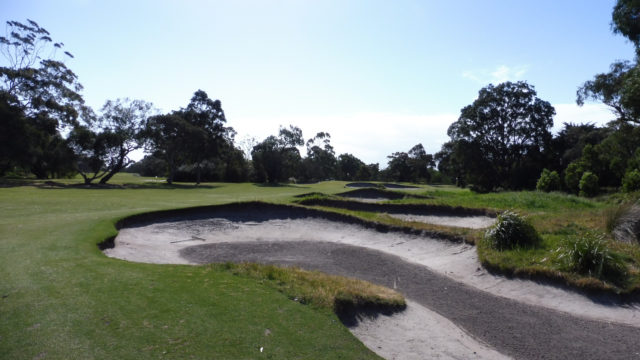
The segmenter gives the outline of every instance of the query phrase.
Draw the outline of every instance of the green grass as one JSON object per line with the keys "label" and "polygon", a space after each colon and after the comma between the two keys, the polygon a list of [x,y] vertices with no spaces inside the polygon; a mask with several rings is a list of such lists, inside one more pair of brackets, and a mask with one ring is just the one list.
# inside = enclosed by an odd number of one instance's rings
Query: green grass
{"label": "green grass", "polygon": [[[186,186],[170,187],[158,184],[148,187],[128,189],[41,188],[26,186],[0,188],[0,320],[0,354],[7,359],[31,359],[39,356],[50,359],[175,358],[327,358],[378,358],[348,332],[332,311],[321,306],[308,306],[289,300],[290,294],[250,276],[205,266],[154,265],[131,263],[105,257],[95,245],[114,233],[114,220],[127,215],[155,210],[258,199],[276,202],[288,202],[295,195],[310,191],[337,192],[344,190],[342,183],[321,183],[313,187],[301,186],[264,187],[251,184],[207,184],[201,187]],[[144,184],[143,179],[125,175],[115,180],[121,183]]]}

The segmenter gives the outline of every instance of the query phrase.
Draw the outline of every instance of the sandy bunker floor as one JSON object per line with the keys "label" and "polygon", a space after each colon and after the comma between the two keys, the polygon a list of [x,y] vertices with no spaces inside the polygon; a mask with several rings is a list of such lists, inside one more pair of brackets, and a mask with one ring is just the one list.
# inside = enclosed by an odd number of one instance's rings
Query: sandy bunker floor
{"label": "sandy bunker floor", "polygon": [[[594,300],[560,288],[538,284],[528,281],[510,280],[492,275],[481,269],[474,247],[399,233],[382,233],[360,226],[301,216],[291,216],[287,213],[258,214],[234,211],[200,214],[196,217],[166,219],[160,222],[148,223],[121,229],[113,248],[104,251],[109,256],[137,262],[194,264],[199,262],[181,256],[181,251],[196,245],[247,242],[279,242],[284,241],[329,242],[359,246],[394,255],[408,262],[425,266],[453,280],[499,296],[576,315],[581,317],[640,326],[640,310],[635,306],[624,306],[607,304],[607,299]],[[445,322],[439,325],[439,331],[451,340],[445,345],[436,345],[432,342],[426,342],[436,354],[450,354],[443,358],[469,358],[469,349],[475,349],[477,357],[496,358],[498,354],[482,343],[468,336],[459,336],[466,333],[452,323]],[[406,352],[401,356],[394,353],[396,348],[412,348],[400,343],[373,345],[376,341],[392,341],[389,334],[365,336],[365,329],[380,329],[378,321],[396,322],[393,328],[400,332],[406,319],[404,315],[377,319],[373,322],[364,322],[353,330],[369,346],[387,358],[410,356]],[[415,304],[409,308],[425,317],[432,316],[427,308]],[[451,348],[465,351],[451,354]],[[411,352],[420,353],[428,349],[415,349]]]}
{"label": "sandy bunker floor", "polygon": [[445,226],[478,229],[486,228],[492,225],[497,219],[486,216],[451,216],[429,215],[396,214],[390,213],[389,216],[400,219],[404,221],[415,222],[420,222]]}

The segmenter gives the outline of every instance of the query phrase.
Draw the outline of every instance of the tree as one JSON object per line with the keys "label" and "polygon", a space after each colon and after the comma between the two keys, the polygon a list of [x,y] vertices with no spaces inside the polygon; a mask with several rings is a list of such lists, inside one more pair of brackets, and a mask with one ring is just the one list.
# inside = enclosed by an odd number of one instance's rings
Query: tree
{"label": "tree", "polygon": [[330,143],[330,133],[318,132],[315,137],[308,140],[306,144],[307,150],[307,156],[303,162],[305,180],[312,181],[324,180],[336,177],[336,171],[337,161],[334,150]]}
{"label": "tree", "polygon": [[[459,119],[450,126],[448,132],[452,142],[444,148],[445,152],[438,157],[447,161],[465,178],[465,182],[473,183],[480,190],[491,190],[497,187],[514,188],[533,187],[543,165],[542,153],[549,145],[551,138],[550,128],[552,127],[555,110],[549,103],[538,98],[534,88],[525,82],[506,82],[496,86],[490,85],[480,90],[478,98],[470,105],[463,108]],[[462,164],[475,164],[469,168],[458,166]]]}
{"label": "tree", "polygon": [[410,149],[408,153],[408,164],[411,170],[411,182],[429,182],[431,177],[429,169],[434,167],[435,163],[433,155],[427,154],[422,144],[420,143]]}
{"label": "tree", "polygon": [[344,180],[351,181],[356,180],[358,175],[361,168],[367,166],[361,160],[354,156],[345,152],[344,154],[339,155],[337,161],[338,177],[340,180]]}
{"label": "tree", "polygon": [[618,0],[613,10],[612,17],[612,29],[614,33],[623,35],[629,39],[636,47],[636,49],[640,49],[640,1],[636,0]]}
{"label": "tree", "polygon": [[[6,147],[0,154],[0,176],[14,166],[33,173],[39,178],[68,175],[73,169],[74,156],[67,142],[59,133],[59,128],[76,126],[79,118],[91,119],[92,112],[85,104],[80,92],[82,88],[75,74],[55,55],[64,48],[62,43],[54,43],[48,31],[29,19],[26,23],[7,21],[7,36],[0,36],[0,50],[6,61],[4,66],[0,66],[0,99],[3,115],[0,130],[6,138],[4,143]],[[68,58],[74,57],[68,52],[64,51],[64,55]],[[49,54],[48,58],[43,58],[42,54]]]}
{"label": "tree", "polygon": [[188,144],[196,138],[198,142],[204,135],[202,130],[194,126],[181,117],[175,114],[155,115],[147,120],[143,134],[145,141],[145,149],[156,157],[165,161],[167,165],[167,182],[172,185],[174,178],[176,169],[185,158],[189,150]]}
{"label": "tree", "polygon": [[640,72],[637,63],[632,63],[628,61],[618,61],[611,64],[609,73],[597,74],[593,80],[586,81],[577,91],[577,97],[576,101],[579,106],[583,106],[586,100],[590,100],[599,101],[610,107],[617,116],[617,121],[622,123],[627,122],[636,124],[640,124],[640,104],[638,100],[640,93],[638,86],[640,86]]}
{"label": "tree", "polygon": [[176,112],[175,115],[180,116],[194,127],[200,129],[199,136],[195,136],[191,138],[188,144],[188,159],[195,164],[196,174],[196,183],[199,184],[201,180],[201,165],[204,160],[215,158],[219,154],[226,141],[225,134],[229,134],[227,128],[225,128],[226,118],[221,106],[221,100],[211,100],[203,90],[197,90],[192,97],[187,107]]}
{"label": "tree", "polygon": [[[57,125],[76,125],[79,115],[88,109],[84,106],[84,101],[80,93],[82,86],[77,80],[77,76],[62,61],[55,58],[57,51],[61,51],[64,45],[59,42],[53,42],[49,32],[30,19],[26,24],[15,21],[8,21],[7,36],[0,37],[0,50],[8,62],[8,66],[0,67],[1,89],[11,95],[17,105],[21,107],[27,117],[34,117],[38,114],[43,115],[55,120]],[[42,59],[41,54],[52,54],[51,58]],[[64,55],[69,58],[74,58],[69,52],[64,51]]]}
{"label": "tree", "polygon": [[617,121],[640,125],[640,67],[637,60],[640,55],[640,0],[618,0],[614,6],[611,25],[613,32],[626,37],[635,45],[637,56],[635,62],[619,61],[613,63],[610,68],[610,72],[596,75],[594,79],[584,83],[577,93],[577,105],[583,105],[585,100],[591,100],[600,101],[612,108],[618,117]]}
{"label": "tree", "polygon": [[133,151],[142,148],[144,143],[142,138],[144,125],[144,122],[152,108],[152,104],[141,100],[118,99],[114,101],[108,100],[102,108],[102,115],[99,120],[99,125],[104,137],[110,138],[106,143],[108,146],[104,154],[105,158],[103,162],[107,171],[100,180],[100,184],[105,184],[117,173],[126,167],[132,162],[128,156]]}
{"label": "tree", "polygon": [[290,125],[288,129],[281,126],[278,137],[272,135],[268,137],[262,142],[256,145],[251,153],[256,179],[261,182],[266,182],[275,183],[286,180],[297,173],[301,159],[300,153],[297,147],[304,145],[301,129]]}
{"label": "tree", "polygon": [[83,178],[86,185],[90,184],[96,179],[103,177],[108,171],[105,166],[105,160],[107,157],[108,149],[112,144],[110,143],[113,139],[109,133],[101,133],[95,132],[86,126],[78,125],[72,131],[69,136],[69,140],[72,148],[77,158],[76,169]]}

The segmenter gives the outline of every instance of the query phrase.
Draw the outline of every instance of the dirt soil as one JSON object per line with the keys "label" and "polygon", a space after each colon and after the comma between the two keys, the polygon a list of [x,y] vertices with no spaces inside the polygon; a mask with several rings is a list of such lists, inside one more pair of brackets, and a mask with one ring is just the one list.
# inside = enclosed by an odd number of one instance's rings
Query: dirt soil
{"label": "dirt soil", "polygon": [[[485,342],[501,353],[518,358],[627,358],[640,356],[640,311],[637,306],[620,304],[609,298],[589,298],[561,288],[520,280],[510,280],[489,274],[480,268],[474,247],[397,232],[381,232],[358,225],[337,222],[284,211],[245,211],[238,209],[177,216],[133,224],[121,230],[112,249],[105,250],[106,255],[133,261],[160,263],[199,263],[219,260],[224,255],[224,261],[256,261],[299,266],[342,275],[357,277],[397,289],[411,301],[442,316],[454,325],[450,333],[470,334],[479,350]],[[401,342],[393,344],[368,345],[383,356],[405,358],[393,352],[406,350],[408,359],[412,349]],[[421,323],[422,327],[408,329],[400,338],[407,339],[440,325]],[[453,348],[461,349],[459,353],[451,354],[450,358],[469,358],[468,346],[460,345],[461,336],[455,336]],[[390,339],[401,334],[402,327],[395,327],[380,338]],[[447,353],[448,346],[432,342],[436,353]]]}

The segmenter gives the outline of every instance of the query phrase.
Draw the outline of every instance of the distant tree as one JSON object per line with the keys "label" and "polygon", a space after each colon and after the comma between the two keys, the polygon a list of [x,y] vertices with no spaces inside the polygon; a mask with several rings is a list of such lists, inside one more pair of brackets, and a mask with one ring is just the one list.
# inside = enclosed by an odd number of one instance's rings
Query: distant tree
{"label": "distant tree", "polygon": [[195,164],[196,176],[196,184],[201,183],[201,165],[203,161],[212,159],[218,156],[225,145],[225,135],[234,130],[229,130],[225,127],[226,119],[220,100],[211,100],[203,90],[197,90],[192,97],[187,107],[174,113],[181,117],[194,127],[201,131],[194,133],[187,144],[188,160]]}
{"label": "distant tree", "polygon": [[135,162],[131,163],[123,172],[136,173],[142,176],[149,177],[165,177],[167,169],[167,165],[165,161],[152,155],[146,155],[142,160]]}
{"label": "distant tree", "polygon": [[[451,141],[439,158],[448,162],[448,166],[460,171],[466,182],[473,183],[478,190],[491,190],[499,187],[515,189],[534,186],[537,176],[545,165],[541,154],[549,145],[552,136],[549,130],[553,124],[554,109],[549,103],[538,98],[534,88],[525,82],[506,82],[496,86],[490,85],[480,90],[478,98],[470,105],[462,109],[459,119],[450,126],[448,131]],[[461,167],[460,164],[473,164],[473,167]]]}
{"label": "distant tree", "polygon": [[378,163],[371,163],[373,164],[368,164],[364,166],[361,166],[356,175],[355,180],[362,181],[374,181],[379,179],[380,171]]}
{"label": "distant tree", "polygon": [[356,180],[360,170],[362,167],[366,166],[364,162],[352,155],[347,153],[345,153],[338,156],[337,162],[338,174],[338,178],[341,180],[351,181]]}
{"label": "distant tree", "polygon": [[583,148],[587,145],[595,146],[604,140],[611,132],[610,128],[597,127],[593,124],[580,124],[564,123],[563,127],[557,135],[553,138],[549,156],[548,162],[552,169],[560,171],[566,168],[568,164],[578,159],[582,156]]}
{"label": "distant tree", "polygon": [[104,136],[109,138],[108,146],[105,153],[104,166],[107,171],[100,180],[101,185],[107,183],[114,175],[122,170],[132,162],[128,156],[133,151],[142,148],[144,144],[142,137],[143,136],[144,122],[152,108],[152,104],[141,100],[118,99],[114,101],[108,100],[102,108],[102,115],[99,119],[99,127]]}
{"label": "distant tree", "polygon": [[330,179],[336,177],[336,171],[337,161],[334,150],[330,143],[330,133],[320,132],[306,142],[307,152],[307,156],[303,161],[304,175],[306,180],[310,181],[314,181]]}
{"label": "distant tree", "polygon": [[429,182],[431,178],[431,173],[430,175],[429,169],[435,167],[435,163],[433,155],[427,154],[422,144],[420,143],[409,150],[408,155],[408,163],[412,173],[411,178],[411,182]]}
{"label": "distant tree", "polygon": [[72,148],[77,158],[77,171],[83,178],[85,184],[90,184],[95,180],[104,176],[108,171],[105,165],[105,159],[107,159],[108,149],[114,145],[114,139],[111,133],[98,133],[86,126],[79,125],[74,127],[69,136],[69,140]]}
{"label": "distant tree", "polygon": [[146,151],[165,161],[167,165],[167,182],[172,185],[177,168],[185,161],[191,149],[189,144],[193,142],[198,142],[206,135],[202,129],[194,126],[177,114],[154,115],[146,121],[143,136],[145,140],[145,147]]}
{"label": "distant tree", "polygon": [[286,180],[297,173],[301,159],[300,153],[297,147],[304,145],[301,129],[291,125],[287,128],[281,127],[278,136],[270,136],[254,147],[252,153],[252,161],[257,181],[275,183]]}

